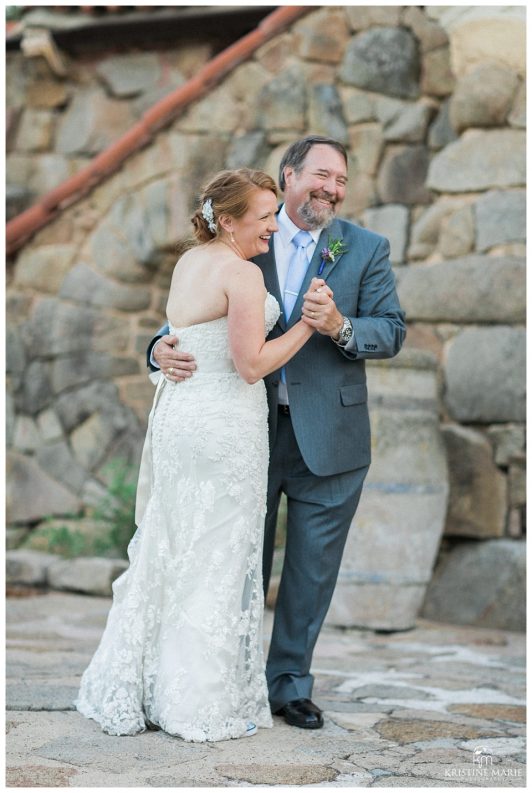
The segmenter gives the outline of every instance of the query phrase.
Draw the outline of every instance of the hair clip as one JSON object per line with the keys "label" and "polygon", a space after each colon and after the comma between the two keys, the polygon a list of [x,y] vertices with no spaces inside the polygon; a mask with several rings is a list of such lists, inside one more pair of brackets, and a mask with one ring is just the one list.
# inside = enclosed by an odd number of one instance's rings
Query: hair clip
{"label": "hair clip", "polygon": [[214,234],[217,230],[216,224],[214,220],[214,214],[212,206],[212,200],[213,199],[209,198],[204,201],[202,206],[201,213],[203,217],[206,221],[208,225],[209,230]]}

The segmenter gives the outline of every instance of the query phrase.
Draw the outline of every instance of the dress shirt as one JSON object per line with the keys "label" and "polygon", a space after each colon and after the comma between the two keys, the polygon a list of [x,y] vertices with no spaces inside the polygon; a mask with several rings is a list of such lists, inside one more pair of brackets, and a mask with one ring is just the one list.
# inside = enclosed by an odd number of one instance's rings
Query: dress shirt
{"label": "dress shirt", "polygon": [[[289,218],[284,203],[277,216],[278,232],[274,233],[273,238],[274,250],[277,274],[281,294],[283,296],[290,260],[295,250],[291,243],[294,237],[301,229]],[[314,229],[309,231],[312,238],[306,249],[307,256],[310,263],[320,236],[322,229]],[[280,381],[278,388],[278,398],[279,404],[287,405],[289,401],[286,384]]]}

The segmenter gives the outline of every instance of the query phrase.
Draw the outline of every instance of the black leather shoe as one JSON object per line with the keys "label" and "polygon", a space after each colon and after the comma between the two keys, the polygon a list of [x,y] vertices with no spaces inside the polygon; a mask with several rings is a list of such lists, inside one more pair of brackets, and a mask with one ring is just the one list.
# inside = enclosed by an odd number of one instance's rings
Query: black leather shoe
{"label": "black leather shoe", "polygon": [[321,710],[309,699],[302,698],[288,702],[281,708],[275,712],[275,715],[282,716],[289,725],[305,729],[317,729],[323,727],[324,722]]}
{"label": "black leather shoe", "polygon": [[153,723],[145,717],[144,716],[145,720],[146,728],[149,731],[157,731],[161,730],[160,726]]}

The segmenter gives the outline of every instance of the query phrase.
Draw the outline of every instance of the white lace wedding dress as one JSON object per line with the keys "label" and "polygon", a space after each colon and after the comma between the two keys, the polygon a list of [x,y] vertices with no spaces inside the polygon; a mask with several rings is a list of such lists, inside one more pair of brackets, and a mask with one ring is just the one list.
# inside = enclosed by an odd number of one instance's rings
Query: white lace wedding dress
{"label": "white lace wedding dress", "polygon": [[[171,734],[192,741],[216,741],[243,736],[250,721],[263,728],[272,726],[264,669],[262,642],[263,599],[261,569],[268,463],[267,406],[264,382],[249,385],[237,374],[229,352],[227,317],[185,328],[170,328],[178,335],[181,348],[195,355],[198,371],[183,383],[159,382],[147,436],[152,448],[151,490],[140,523],[128,549],[130,568],[113,583],[114,598],[102,640],[83,677],[75,705],[80,713],[99,722],[105,732],[114,735],[130,735],[146,730],[146,719]],[[276,299],[268,294],[265,303],[265,333],[269,333],[280,313]]]}

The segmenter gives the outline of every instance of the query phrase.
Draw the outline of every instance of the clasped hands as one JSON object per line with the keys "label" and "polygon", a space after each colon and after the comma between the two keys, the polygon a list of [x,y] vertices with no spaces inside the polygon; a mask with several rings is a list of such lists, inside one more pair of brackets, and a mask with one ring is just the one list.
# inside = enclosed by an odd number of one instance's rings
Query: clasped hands
{"label": "clasped hands", "polygon": [[[302,320],[321,334],[336,337],[341,329],[343,318],[336,306],[333,299],[333,292],[323,279],[313,278],[308,290],[305,294],[302,309]],[[177,337],[173,335],[164,335],[157,343],[153,350],[153,356],[164,375],[170,381],[179,382],[192,376],[197,367],[193,356],[176,348],[178,341]]]}
{"label": "clasped hands", "polygon": [[302,310],[302,319],[321,334],[333,337],[337,337],[342,326],[343,322],[343,316],[338,310],[333,299],[333,292],[323,279],[317,278],[313,278],[308,290],[305,294]]}

